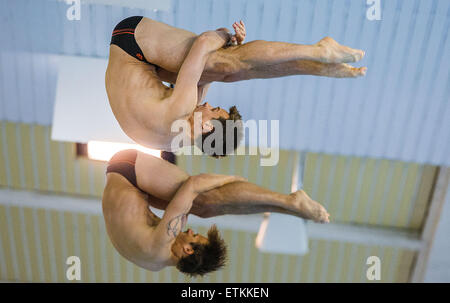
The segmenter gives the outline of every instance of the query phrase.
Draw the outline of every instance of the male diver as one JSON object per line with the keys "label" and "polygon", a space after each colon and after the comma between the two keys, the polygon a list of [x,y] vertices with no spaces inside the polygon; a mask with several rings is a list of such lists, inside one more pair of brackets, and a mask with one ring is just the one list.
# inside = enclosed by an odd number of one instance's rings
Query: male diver
{"label": "male diver", "polygon": [[[325,223],[329,223],[329,215],[323,206],[313,200],[302,190],[287,195],[270,191],[248,182],[241,177],[212,174],[204,174],[190,176],[175,165],[156,157],[134,150],[124,150],[115,154],[108,163],[106,184],[102,200],[103,211],[107,232],[114,246],[121,255],[138,266],[153,271],[158,271],[168,266],[174,266],[183,273],[193,276],[206,274],[222,267],[226,259],[226,246],[215,226],[211,227],[206,236],[197,234],[190,230],[184,231],[189,213],[203,218],[231,214],[251,214],[265,212],[277,212]],[[165,210],[161,219],[151,211],[149,206]]]}
{"label": "male diver", "polygon": [[[365,75],[366,67],[355,68],[345,63],[356,62],[364,56],[363,51],[340,45],[330,37],[326,37],[313,45],[307,45],[259,40],[243,43],[246,34],[244,22],[234,22],[235,35],[231,35],[226,28],[205,32],[200,35],[150,19],[138,16],[123,19],[114,29],[111,40],[109,62],[106,74],[106,89],[112,110],[123,131],[137,143],[151,148],[169,151],[176,149],[172,145],[172,141],[180,132],[172,130],[173,122],[183,120],[191,127],[183,129],[180,134],[191,144],[196,144],[205,152],[203,142],[215,129],[214,120],[222,125],[224,142],[227,138],[234,141],[228,144],[222,143],[223,150],[206,153],[215,156],[222,156],[229,153],[228,147],[236,148],[242,135],[239,126],[232,128],[232,134],[227,134],[226,121],[241,121],[241,116],[234,105],[229,111],[203,103],[209,84],[214,81],[231,82],[251,79],[280,77],[292,75],[313,75],[331,77],[356,77]],[[175,84],[174,89],[164,85],[162,81]],[[193,119],[196,112],[203,114],[201,119]]]}

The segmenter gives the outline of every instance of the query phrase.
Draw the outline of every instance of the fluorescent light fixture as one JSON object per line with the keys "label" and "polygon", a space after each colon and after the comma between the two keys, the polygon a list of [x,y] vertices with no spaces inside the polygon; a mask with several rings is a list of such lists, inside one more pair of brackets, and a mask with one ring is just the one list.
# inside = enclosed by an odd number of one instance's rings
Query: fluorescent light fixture
{"label": "fluorescent light fixture", "polygon": [[135,149],[148,154],[161,158],[161,151],[147,148],[141,146],[136,144],[130,144],[114,142],[94,141],[89,141],[87,145],[88,158],[95,160],[105,161],[109,161],[113,155],[119,151],[127,149]]}

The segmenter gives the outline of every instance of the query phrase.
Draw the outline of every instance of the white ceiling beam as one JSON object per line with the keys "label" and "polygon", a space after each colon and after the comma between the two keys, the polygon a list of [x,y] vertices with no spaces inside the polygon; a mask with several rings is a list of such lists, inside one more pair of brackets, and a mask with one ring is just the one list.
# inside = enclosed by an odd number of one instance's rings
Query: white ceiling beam
{"label": "white ceiling beam", "polygon": [[410,278],[410,281],[414,283],[420,283],[424,282],[428,261],[433,244],[443,208],[450,180],[450,168],[446,167],[440,167],[429,206],[423,229],[421,235],[422,245],[416,258]]}
{"label": "white ceiling beam", "polygon": [[[303,219],[296,217],[278,213],[264,213],[264,220],[260,225],[257,236],[255,240],[255,245],[261,252],[303,255],[308,252],[308,235],[306,231],[305,222]],[[293,161],[293,168],[291,179],[291,192],[297,191],[300,179],[300,168],[304,163],[300,160],[299,153],[295,153]]]}
{"label": "white ceiling beam", "polygon": [[[90,215],[102,215],[102,207],[101,200],[97,198],[80,197],[76,196],[52,194],[35,191],[18,190],[8,189],[0,189],[0,205],[53,210],[87,214]],[[221,228],[242,230],[243,231],[256,232],[258,227],[264,219],[262,214],[246,215],[243,221],[242,216],[228,215],[213,218],[203,219],[193,215],[189,216],[189,224],[200,226],[209,226],[216,223]],[[161,217],[163,213],[162,210],[151,208],[154,213]]]}
{"label": "white ceiling beam", "polygon": [[[422,245],[422,241],[417,233],[405,230],[359,225],[336,223],[318,224],[309,221],[306,225],[308,237],[312,239],[330,240],[365,245],[387,246],[418,251]],[[41,192],[5,189],[0,189],[0,205],[45,209],[49,209],[59,211],[64,211],[94,215],[102,215],[101,200],[96,198],[91,198],[63,195],[50,194]],[[229,215],[205,219],[202,219],[193,215],[189,219],[189,224],[196,226],[204,226],[208,227],[212,224],[216,224],[219,228],[243,231],[257,233],[264,218],[262,213],[253,215],[245,215],[245,220],[243,220],[243,215]],[[152,209],[160,217],[164,211]]]}
{"label": "white ceiling beam", "polygon": [[418,251],[422,246],[422,242],[418,233],[416,232],[403,229],[388,227],[377,227],[358,224],[340,223],[318,224],[311,222],[306,223],[308,236],[313,239],[346,242],[371,246],[384,246],[401,248],[414,251]]}

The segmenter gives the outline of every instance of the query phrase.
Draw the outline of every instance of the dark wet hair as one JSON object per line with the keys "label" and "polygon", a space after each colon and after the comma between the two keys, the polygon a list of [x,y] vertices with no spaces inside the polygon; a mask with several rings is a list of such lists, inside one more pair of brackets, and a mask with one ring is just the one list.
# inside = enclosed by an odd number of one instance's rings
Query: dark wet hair
{"label": "dark wet hair", "polygon": [[[201,137],[201,143],[200,140],[196,140],[196,145],[200,148],[202,152],[216,158],[226,156],[236,150],[243,136],[243,127],[242,118],[235,105],[229,108],[229,119],[220,118],[216,119],[212,119],[213,124],[218,123],[222,124],[223,137],[222,148],[221,152],[217,153],[215,149],[216,144],[215,140],[211,142],[211,149],[205,146],[205,140],[216,131],[215,126],[211,131],[207,133],[203,133]],[[227,126],[226,128],[227,121],[235,122],[231,134],[227,133]],[[228,147],[228,151],[226,144],[227,140],[233,140],[232,148]]]}
{"label": "dark wet hair", "polygon": [[208,237],[208,243],[206,244],[191,243],[194,251],[191,255],[181,258],[177,263],[176,267],[179,271],[192,277],[198,276],[198,275],[202,276],[210,272],[215,271],[223,267],[226,261],[226,245],[224,241],[220,236],[216,226],[214,224],[209,230],[207,235]]}

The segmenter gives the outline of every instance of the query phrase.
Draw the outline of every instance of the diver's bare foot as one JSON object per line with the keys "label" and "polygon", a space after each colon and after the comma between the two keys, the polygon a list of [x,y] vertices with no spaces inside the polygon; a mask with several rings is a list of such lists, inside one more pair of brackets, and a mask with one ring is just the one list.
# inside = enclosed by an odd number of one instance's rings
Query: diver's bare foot
{"label": "diver's bare foot", "polygon": [[296,210],[300,217],[312,220],[319,223],[329,223],[329,214],[323,206],[317,202],[313,200],[302,190],[299,190],[289,195],[293,198],[292,202]]}
{"label": "diver's bare foot", "polygon": [[319,61],[326,63],[345,63],[356,62],[360,60],[364,57],[364,51],[355,49],[345,46],[341,45],[334,40],[330,37],[325,37],[316,44],[319,48]]}
{"label": "diver's bare foot", "polygon": [[326,74],[328,77],[343,78],[353,78],[358,77],[365,76],[367,69],[366,67],[356,68],[350,65],[343,63],[331,63],[325,65],[327,70],[326,69]]}

